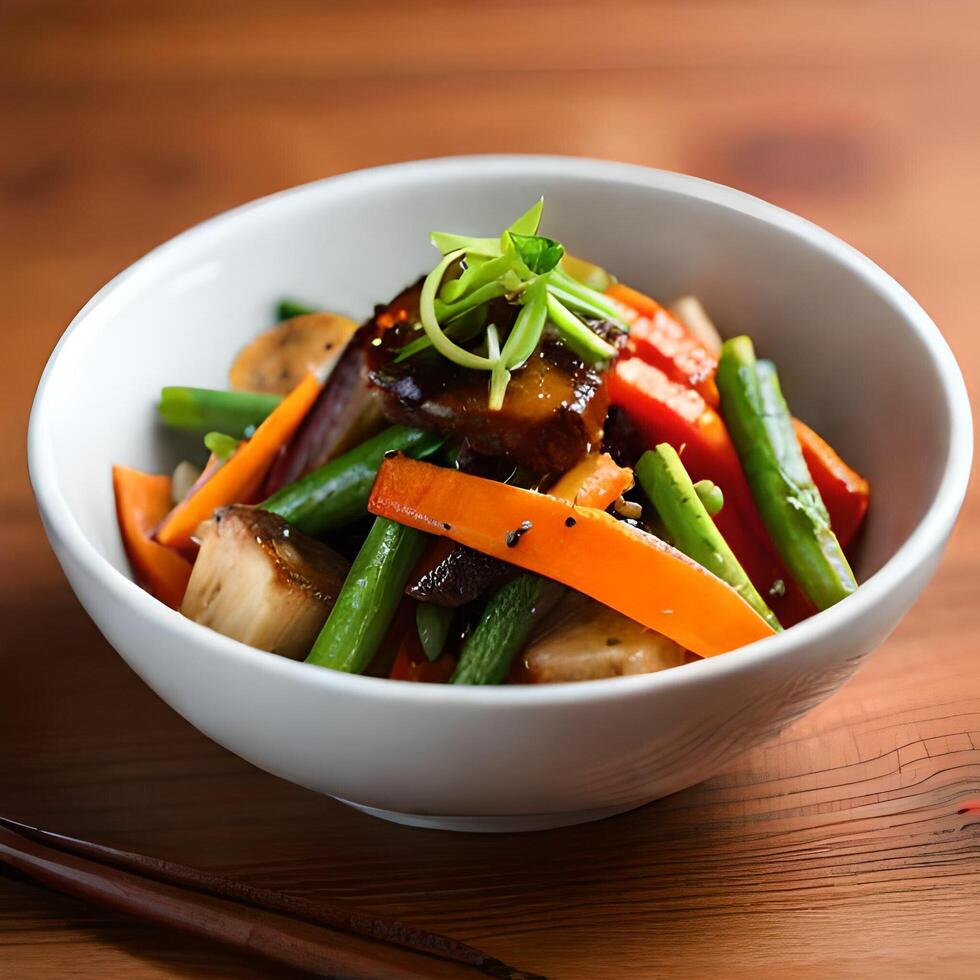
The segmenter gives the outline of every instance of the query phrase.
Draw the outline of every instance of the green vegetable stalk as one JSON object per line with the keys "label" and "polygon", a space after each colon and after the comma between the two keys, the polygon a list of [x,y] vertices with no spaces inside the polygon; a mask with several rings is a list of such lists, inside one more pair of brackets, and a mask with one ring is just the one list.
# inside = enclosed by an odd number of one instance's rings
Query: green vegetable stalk
{"label": "green vegetable stalk", "polygon": [[159,416],[168,426],[204,434],[213,431],[225,433],[234,438],[243,438],[249,429],[259,425],[282,400],[282,395],[239,391],[225,391],[190,387],[173,386],[162,388],[158,409]]}
{"label": "green vegetable stalk", "polygon": [[421,602],[416,605],[416,627],[423,650],[428,660],[433,663],[440,657],[447,643],[455,612],[452,608],[434,605],[429,603]]}
{"label": "green vegetable stalk", "polygon": [[425,534],[378,516],[353,564],[336,602],[307,659],[308,663],[350,673],[361,673],[367,668],[386,632],[402,596],[409,574],[421,555],[425,545]]}
{"label": "green vegetable stalk", "polygon": [[[701,497],[673,447],[665,443],[645,453],[638,462],[635,471],[638,482],[653,503],[675,547],[734,588],[774,630],[781,630],[778,620],[753,585],[714,523]],[[702,486],[702,492],[716,505],[720,490],[717,494]],[[719,489],[712,484],[714,492]]]}
{"label": "green vegetable stalk", "polygon": [[393,426],[278,491],[259,506],[278,515],[300,530],[312,535],[320,535],[349,523],[365,514],[367,501],[385,453],[402,452],[420,460],[430,456],[444,444],[444,436],[398,426]]}
{"label": "green vegetable stalk", "polygon": [[535,619],[554,603],[564,590],[549,580],[530,573],[523,573],[500,588],[489,600],[479,623],[465,642],[456,668],[450,682],[454,684],[477,685],[500,684],[505,678],[513,657],[523,648]]}
{"label": "green vegetable stalk", "polygon": [[756,360],[751,340],[743,335],[724,343],[717,374],[723,414],[737,449],[759,511],[775,545],[803,591],[819,609],[825,609],[855,591],[858,585],[830,525],[826,508],[805,464],[773,364]]}

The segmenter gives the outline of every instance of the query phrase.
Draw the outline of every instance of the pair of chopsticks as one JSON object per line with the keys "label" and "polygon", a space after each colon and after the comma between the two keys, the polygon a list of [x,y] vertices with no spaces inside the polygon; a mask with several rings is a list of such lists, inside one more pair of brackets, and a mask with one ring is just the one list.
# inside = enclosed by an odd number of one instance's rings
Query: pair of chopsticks
{"label": "pair of chopsticks", "polygon": [[463,942],[337,903],[314,902],[226,878],[202,870],[46,831],[0,816],[0,863],[59,891],[144,920],[218,942],[304,972],[325,976],[414,978],[467,976],[476,973],[509,980],[530,980],[534,975],[517,970]]}

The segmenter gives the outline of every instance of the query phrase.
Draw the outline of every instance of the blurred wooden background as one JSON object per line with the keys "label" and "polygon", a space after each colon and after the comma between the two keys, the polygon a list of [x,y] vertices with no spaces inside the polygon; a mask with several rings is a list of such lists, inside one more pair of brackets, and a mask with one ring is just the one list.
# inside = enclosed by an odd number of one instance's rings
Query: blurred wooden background
{"label": "blurred wooden background", "polygon": [[[842,692],[769,745],[751,752],[703,786],[606,823],[535,836],[465,837],[388,826],[258,772],[205,740],[151,694],[99,637],[69,592],[39,528],[25,472],[25,430],[31,396],[45,359],[72,314],[98,286],[149,248],[214,212],[292,184],[372,164],[451,153],[533,151],[610,157],[684,171],[741,187],[816,220],[873,257],[917,295],[948,336],[976,396],[980,373],[976,278],[980,261],[980,6],[955,0],[836,2],[490,0],[467,2],[59,2],[0,0],[0,336],[9,370],[0,389],[0,813],[227,872],[302,894],[341,897],[475,941],[512,962],[554,976],[976,976],[980,962],[980,818],[967,807],[980,796],[980,502],[972,492],[942,570],[913,613]],[[86,907],[0,873],[0,977],[270,977],[265,966]]]}

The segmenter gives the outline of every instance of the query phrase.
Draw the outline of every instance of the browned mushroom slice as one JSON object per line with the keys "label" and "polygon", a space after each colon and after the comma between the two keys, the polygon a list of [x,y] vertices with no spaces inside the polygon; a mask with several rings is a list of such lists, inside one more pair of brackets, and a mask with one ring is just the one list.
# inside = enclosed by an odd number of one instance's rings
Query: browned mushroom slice
{"label": "browned mushroom slice", "polygon": [[261,334],[238,353],[229,373],[230,387],[234,389],[285,394],[292,390],[309,370],[326,369],[338,358],[356,329],[356,324],[346,317],[324,312],[301,315],[285,320],[273,328]]}
{"label": "browned mushroom slice", "polygon": [[337,597],[349,567],[345,559],[320,542],[290,527],[281,517],[243,504],[222,508],[200,528],[201,546],[181,608],[183,615],[228,636],[258,648],[296,659],[306,656]]}
{"label": "browned mushroom slice", "polygon": [[548,683],[587,680],[659,671],[685,663],[688,658],[687,651],[670,639],[601,604],[576,593],[565,597],[544,626],[545,631],[527,647],[512,674],[512,680],[525,683]]}

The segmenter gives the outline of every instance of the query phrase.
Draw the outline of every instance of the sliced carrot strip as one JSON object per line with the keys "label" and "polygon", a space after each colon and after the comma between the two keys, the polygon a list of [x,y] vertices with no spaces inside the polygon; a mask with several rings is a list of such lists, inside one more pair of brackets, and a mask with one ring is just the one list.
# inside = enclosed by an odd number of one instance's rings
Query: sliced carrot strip
{"label": "sliced carrot strip", "polygon": [[401,457],[383,461],[369,504],[370,512],[439,535],[573,587],[705,657],[726,652],[772,634],[772,630],[731,587],[662,541],[595,508],[574,507],[554,497]]}
{"label": "sliced carrot strip", "polygon": [[603,511],[634,484],[632,469],[620,467],[608,453],[591,453],[561,477],[547,492],[552,496],[586,507],[594,507]]}
{"label": "sliced carrot strip", "polygon": [[230,504],[248,501],[255,492],[279,449],[291,436],[315,400],[322,386],[320,379],[310,372],[260,425],[250,439],[240,444],[235,454],[192,494],[174,508],[158,529],[156,537],[161,544],[183,550],[192,547],[191,537],[202,522],[210,518],[216,508]]}
{"label": "sliced carrot strip", "polygon": [[715,380],[718,363],[717,358],[678,318],[650,297],[620,283],[609,286],[606,294],[637,314],[630,324],[629,350],[644,361],[659,368],[672,379],[696,390],[712,406],[719,405],[719,395]]}
{"label": "sliced carrot strip", "polygon": [[808,468],[830,515],[831,525],[842,547],[846,547],[853,540],[863,521],[869,505],[870,486],[867,480],[850,467],[822,437],[801,421],[794,419],[793,424]]}
{"label": "sliced carrot strip", "polygon": [[185,558],[152,539],[152,532],[171,507],[171,477],[149,474],[123,466],[116,465],[111,468],[118,521],[125,549],[137,581],[157,598],[173,608],[179,608],[193,567]]}

